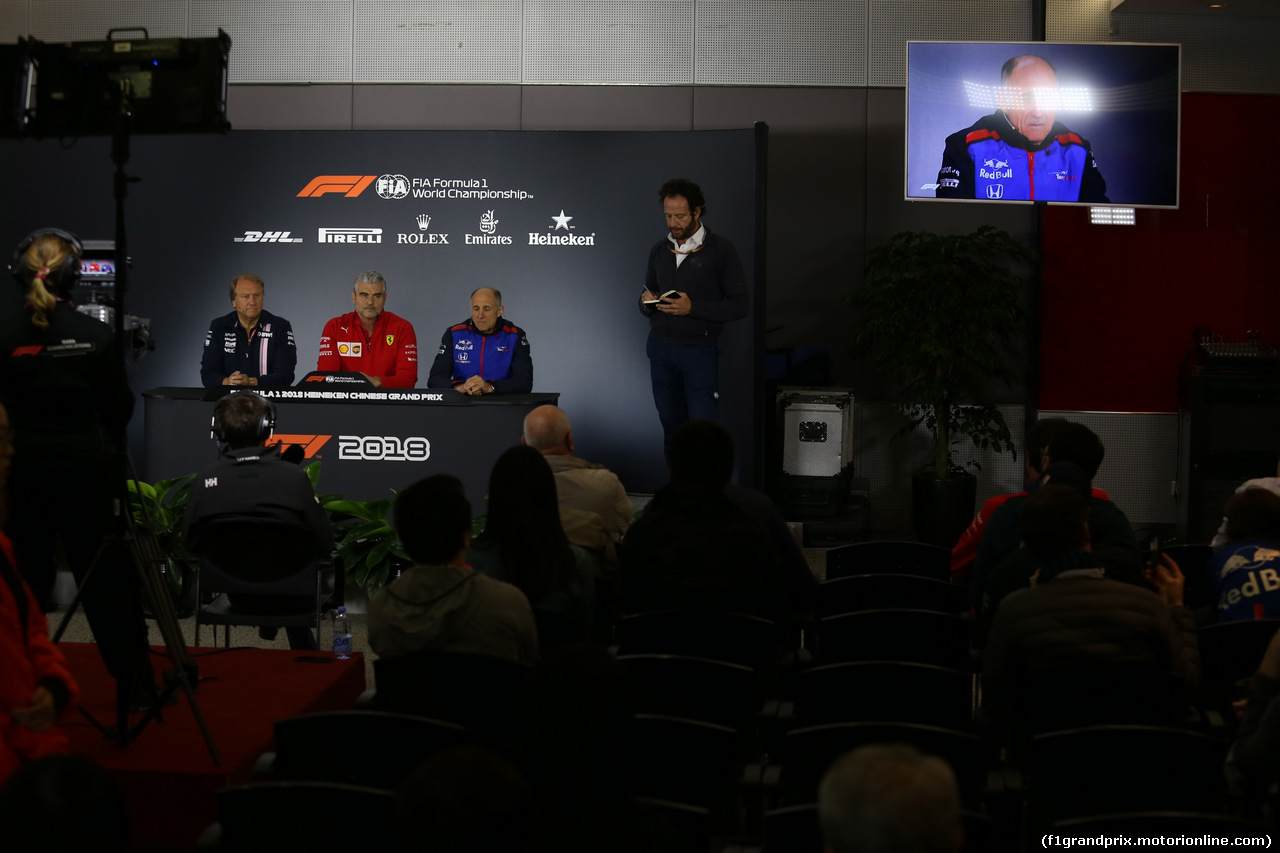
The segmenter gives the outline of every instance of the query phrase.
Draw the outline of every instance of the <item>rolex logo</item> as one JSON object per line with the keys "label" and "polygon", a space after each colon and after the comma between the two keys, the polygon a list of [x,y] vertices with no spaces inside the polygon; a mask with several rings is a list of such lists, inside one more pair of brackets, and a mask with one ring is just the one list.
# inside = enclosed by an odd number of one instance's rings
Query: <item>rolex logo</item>
{"label": "rolex logo", "polygon": [[430,215],[424,213],[418,215],[416,218],[417,223],[420,230],[424,231],[428,230],[431,219]]}

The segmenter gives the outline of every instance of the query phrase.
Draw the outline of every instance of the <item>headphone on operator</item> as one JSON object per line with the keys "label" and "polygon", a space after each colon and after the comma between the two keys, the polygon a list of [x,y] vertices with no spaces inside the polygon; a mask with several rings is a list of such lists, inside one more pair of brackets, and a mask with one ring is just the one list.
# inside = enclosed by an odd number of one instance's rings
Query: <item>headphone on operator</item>
{"label": "headphone on operator", "polygon": [[239,391],[227,395],[220,399],[214,408],[211,425],[211,437],[221,444],[230,444],[229,439],[224,435],[221,422],[221,417],[230,401],[240,394],[248,394],[263,403],[265,408],[256,425],[255,440],[264,442],[272,436],[276,420],[276,410],[272,401],[253,391]]}
{"label": "headphone on operator", "polygon": [[25,255],[33,243],[41,236],[52,235],[60,238],[70,245],[72,250],[58,267],[51,268],[45,279],[47,286],[57,296],[67,296],[81,280],[81,259],[83,255],[83,245],[77,236],[62,229],[49,227],[35,230],[22,239],[17,246],[8,267],[10,273],[25,293],[35,273],[27,266]]}

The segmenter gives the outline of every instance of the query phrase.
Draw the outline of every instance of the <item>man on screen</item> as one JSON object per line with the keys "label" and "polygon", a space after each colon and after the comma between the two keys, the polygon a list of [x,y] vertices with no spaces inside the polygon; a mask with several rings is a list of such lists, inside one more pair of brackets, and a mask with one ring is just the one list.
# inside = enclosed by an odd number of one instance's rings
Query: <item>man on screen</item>
{"label": "man on screen", "polygon": [[745,318],[749,309],[747,284],[744,269],[735,248],[727,239],[710,231],[700,220],[707,210],[700,186],[687,179],[678,178],[665,181],[658,194],[665,213],[668,235],[649,250],[644,289],[639,300],[639,311],[650,320],[650,331],[646,347],[650,365],[653,396],[664,431],[664,448],[680,426],[692,419],[715,419],[718,415],[718,337],[725,322]]}
{"label": "man on screen", "polygon": [[428,388],[450,388],[472,396],[500,393],[529,393],[532,389],[533,369],[527,336],[523,330],[502,318],[503,309],[501,292],[491,287],[480,287],[471,294],[471,319],[446,329],[428,378]]}
{"label": "man on screen", "polygon": [[322,333],[317,370],[329,372],[361,372],[377,387],[412,388],[416,384],[418,371],[416,337],[413,325],[385,309],[388,285],[380,273],[371,270],[360,273],[353,285],[351,299],[356,311],[329,320]]}
{"label": "man on screen", "polygon": [[290,322],[264,310],[264,280],[254,273],[246,272],[234,277],[230,284],[230,295],[233,311],[212,321],[206,335],[201,365],[202,386],[209,388],[220,386],[287,386],[293,384],[296,362],[296,346]]}
{"label": "man on screen", "polygon": [[1010,58],[1002,67],[996,112],[977,121],[973,126],[947,136],[939,177],[936,198],[1088,202],[1107,203],[1106,184],[1097,167],[1091,145],[1055,119],[1059,102],[1058,73],[1048,61],[1032,54]]}

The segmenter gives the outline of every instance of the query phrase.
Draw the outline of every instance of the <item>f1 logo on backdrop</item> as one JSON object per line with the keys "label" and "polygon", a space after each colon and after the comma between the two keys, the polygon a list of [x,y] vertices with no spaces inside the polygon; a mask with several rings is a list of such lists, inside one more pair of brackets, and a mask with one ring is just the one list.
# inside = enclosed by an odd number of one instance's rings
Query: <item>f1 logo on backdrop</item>
{"label": "f1 logo on backdrop", "polygon": [[299,445],[303,447],[305,459],[313,459],[332,436],[328,435],[284,434],[276,433],[267,442],[268,447],[279,445],[283,448],[287,445]]}
{"label": "f1 logo on backdrop", "polygon": [[355,176],[324,175],[313,178],[296,197],[318,197],[331,193],[342,193],[345,197],[353,198],[358,196],[371,184],[379,177],[370,175],[364,176]]}

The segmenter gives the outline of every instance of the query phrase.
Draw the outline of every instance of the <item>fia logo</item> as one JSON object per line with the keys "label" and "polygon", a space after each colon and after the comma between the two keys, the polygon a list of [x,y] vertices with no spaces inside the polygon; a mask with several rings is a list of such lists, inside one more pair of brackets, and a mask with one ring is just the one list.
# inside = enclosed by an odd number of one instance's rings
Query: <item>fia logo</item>
{"label": "fia logo", "polygon": [[403,199],[409,195],[409,182],[406,176],[399,174],[385,174],[377,177],[376,192],[382,199]]}

